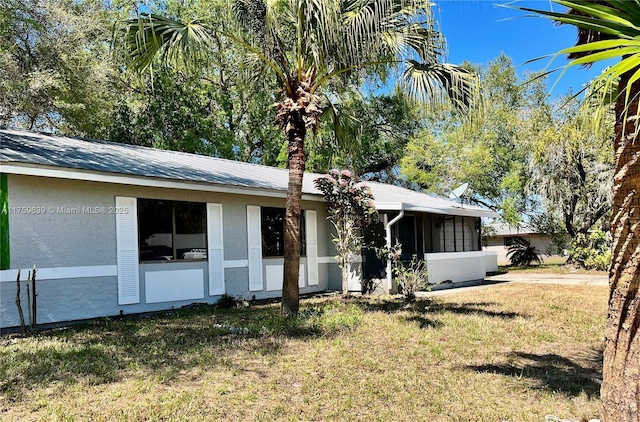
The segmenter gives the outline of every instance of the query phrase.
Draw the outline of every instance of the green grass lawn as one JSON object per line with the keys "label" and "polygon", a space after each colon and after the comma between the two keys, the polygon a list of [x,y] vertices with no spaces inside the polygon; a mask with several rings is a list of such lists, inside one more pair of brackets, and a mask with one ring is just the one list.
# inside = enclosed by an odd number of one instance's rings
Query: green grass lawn
{"label": "green grass lawn", "polygon": [[263,305],[245,309],[222,310],[211,307],[149,318],[101,322],[22,337],[15,335],[0,337],[0,419],[7,421],[148,421],[274,420],[449,421],[543,421],[546,414],[575,419],[598,416],[602,342],[606,311],[607,291],[606,287],[508,284],[407,303],[395,297],[343,299],[339,297],[303,300],[301,317],[289,322],[278,316],[279,305]]}

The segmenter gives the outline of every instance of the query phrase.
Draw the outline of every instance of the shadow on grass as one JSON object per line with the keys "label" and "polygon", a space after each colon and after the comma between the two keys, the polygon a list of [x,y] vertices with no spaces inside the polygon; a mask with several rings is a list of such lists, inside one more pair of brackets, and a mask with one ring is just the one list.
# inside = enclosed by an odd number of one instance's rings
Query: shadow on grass
{"label": "shadow on grass", "polygon": [[467,366],[466,368],[474,371],[500,374],[513,377],[530,379],[537,382],[537,388],[545,389],[550,391],[563,393],[569,396],[577,396],[584,393],[590,397],[598,397],[601,385],[602,369],[602,351],[593,351],[589,357],[581,362],[556,354],[535,354],[520,352],[512,353],[508,355],[509,360],[513,360],[512,363],[489,365]]}
{"label": "shadow on grass", "polygon": [[[75,383],[80,378],[90,385],[94,385],[116,381],[120,379],[119,372],[121,368],[100,346],[88,344],[78,344],[71,348],[46,346],[34,350],[24,351],[13,350],[5,354],[6,348],[0,353],[0,358],[3,362],[0,366],[0,393],[10,398],[20,396],[22,388],[30,388],[37,385],[49,385],[53,383],[64,384]],[[68,378],[73,375],[73,379]]]}
{"label": "shadow on grass", "polygon": [[470,302],[461,304],[442,301],[442,299],[426,298],[421,298],[408,302],[400,298],[392,298],[381,300],[372,300],[358,297],[349,300],[357,304],[366,312],[383,312],[388,313],[405,312],[435,315],[446,313],[451,313],[461,315],[479,315],[493,318],[512,319],[519,317],[528,317],[528,315],[516,312],[491,310],[490,307],[497,305],[495,302]]}
{"label": "shadow on grass", "polygon": [[487,309],[494,303],[485,302],[458,304],[423,298],[408,303],[399,298],[336,298],[327,300],[304,302],[298,317],[288,319],[281,316],[279,305],[261,305],[246,309],[221,309],[207,304],[145,317],[105,319],[69,327],[36,333],[30,337],[12,336],[0,339],[6,346],[0,348],[0,393],[10,400],[18,400],[30,390],[56,383],[71,385],[86,383],[94,385],[119,381],[132,373],[140,373],[169,382],[180,374],[197,367],[238,369],[260,372],[260,367],[237,368],[238,356],[268,356],[282,353],[288,339],[309,339],[334,336],[357,327],[366,312],[408,313],[404,317],[408,321],[418,323],[421,328],[438,328],[443,324],[433,317],[441,313],[474,314],[499,318],[514,318],[520,314]]}
{"label": "shadow on grass", "polygon": [[[73,385],[84,383],[95,385],[119,381],[132,372],[141,372],[146,375],[156,377],[161,381],[168,381],[184,371],[201,366],[237,369],[234,358],[238,354],[261,355],[272,355],[281,353],[287,338],[309,338],[332,336],[357,324],[357,314],[341,313],[334,307],[318,304],[303,312],[298,317],[289,319],[281,317],[279,307],[269,306],[246,309],[218,309],[214,306],[200,306],[195,309],[173,311],[146,317],[133,317],[118,319],[105,319],[54,330],[39,332],[29,336],[13,335],[0,339],[0,394],[13,401],[20,400],[27,391],[52,384]],[[242,370],[260,370],[243,366]]]}
{"label": "shadow on grass", "polygon": [[407,316],[407,321],[416,322],[418,323],[421,329],[434,328],[439,328],[445,326],[442,322],[433,319],[427,318],[421,315],[413,315],[408,317]]}

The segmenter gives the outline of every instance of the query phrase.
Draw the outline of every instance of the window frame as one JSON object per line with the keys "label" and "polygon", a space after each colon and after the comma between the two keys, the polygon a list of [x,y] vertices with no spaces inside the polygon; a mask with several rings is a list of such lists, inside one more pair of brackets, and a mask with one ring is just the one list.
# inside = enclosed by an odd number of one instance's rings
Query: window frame
{"label": "window frame", "polygon": [[[174,200],[170,199],[146,198],[137,198],[137,209],[138,229],[138,261],[140,264],[161,263],[194,262],[208,262],[209,258],[208,237],[208,226],[207,203],[203,202],[187,201]],[[140,223],[141,219],[141,210],[145,207],[141,207],[141,201],[152,201],[158,203],[163,203],[170,204],[171,210],[171,240],[172,258],[167,260],[159,259],[142,259],[143,246],[141,233],[142,227]],[[188,204],[195,204],[202,207],[202,211],[203,225],[202,232],[204,244],[203,248],[191,248],[194,249],[204,249],[205,253],[205,257],[201,258],[188,258],[178,259],[178,249],[176,246],[176,242],[178,222],[176,218],[176,205],[186,205]],[[188,233],[179,233],[181,234],[190,234]]]}
{"label": "window frame", "polygon": [[[286,215],[286,209],[281,207],[265,206],[260,206],[260,217],[261,239],[261,250],[263,259],[278,258],[284,257],[284,238]],[[282,214],[282,225],[280,237],[282,240],[282,254],[267,254],[271,251],[266,250],[272,248],[265,248],[265,226],[264,221],[266,213],[272,211],[276,211]],[[306,248],[306,237],[305,210],[301,210],[300,221],[300,227],[301,257],[306,257],[307,253]]]}

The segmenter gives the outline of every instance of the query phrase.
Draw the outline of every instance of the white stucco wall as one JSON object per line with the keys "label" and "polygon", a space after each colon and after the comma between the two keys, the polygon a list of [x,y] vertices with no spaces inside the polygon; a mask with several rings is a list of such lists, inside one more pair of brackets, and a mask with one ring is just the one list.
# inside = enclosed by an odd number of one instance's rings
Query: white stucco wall
{"label": "white stucco wall", "polygon": [[[545,259],[555,255],[550,254],[553,250],[553,243],[548,236],[537,234],[524,234],[522,235],[514,235],[514,237],[521,237],[527,239],[536,249],[542,253],[541,258]],[[508,251],[508,247],[504,245],[504,237],[494,237],[487,239],[487,246],[482,247],[484,251],[489,251],[497,254],[498,265],[509,265],[510,261],[507,255]]]}
{"label": "white stucco wall", "polygon": [[463,252],[429,253],[424,255],[427,263],[428,278],[430,283],[438,283],[449,280],[455,283],[458,282],[478,280],[484,279],[486,275],[486,259],[484,251],[476,251],[472,252]]}
{"label": "white stucco wall", "polygon": [[485,257],[485,269],[486,273],[497,272],[498,270],[498,263],[497,254],[496,252],[488,251],[484,251]]}

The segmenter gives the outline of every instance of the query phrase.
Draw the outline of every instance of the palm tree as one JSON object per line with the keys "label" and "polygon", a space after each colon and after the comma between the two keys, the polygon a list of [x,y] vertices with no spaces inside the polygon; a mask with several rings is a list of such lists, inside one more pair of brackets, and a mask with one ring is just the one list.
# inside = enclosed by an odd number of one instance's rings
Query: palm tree
{"label": "palm tree", "polygon": [[287,140],[289,179],[286,206],[284,272],[282,310],[285,315],[297,314],[299,303],[298,277],[300,254],[300,207],[305,160],[304,142],[309,131],[315,132],[324,109],[335,110],[331,103],[337,99],[340,87],[372,75],[386,75],[389,70],[400,70],[399,81],[412,96],[421,100],[434,102],[447,98],[460,108],[468,106],[475,83],[473,75],[456,66],[442,62],[444,43],[432,17],[432,3],[427,0],[237,0],[230,3],[228,11],[229,28],[219,29],[199,20],[183,23],[155,14],[143,15],[128,22],[126,40],[133,64],[140,70],[147,69],[158,52],[167,60],[202,61],[210,47],[211,36],[220,34],[247,52],[247,60],[241,65],[252,70],[247,76],[254,80],[276,79],[280,90],[276,95],[276,122],[283,131]]}
{"label": "palm tree", "polygon": [[531,245],[530,240],[520,237],[515,237],[513,244],[508,249],[507,257],[510,259],[511,265],[518,266],[530,266],[532,262],[536,262],[538,265],[542,264],[542,260],[539,255],[541,254],[534,245]]}
{"label": "palm tree", "polygon": [[613,237],[609,308],[606,328],[602,386],[601,390],[602,408],[602,420],[611,422],[640,421],[640,149],[638,103],[640,96],[640,0],[553,0],[570,9],[564,13],[521,8],[552,19],[557,22],[576,26],[578,30],[578,44],[557,54],[567,54],[572,61],[566,66],[587,65],[609,59],[621,59],[607,69],[597,79],[596,84],[602,93],[602,105],[606,105],[606,95],[618,84],[614,107],[615,120],[613,143],[615,158],[615,169],[613,187],[613,213],[611,219],[611,229]]}

